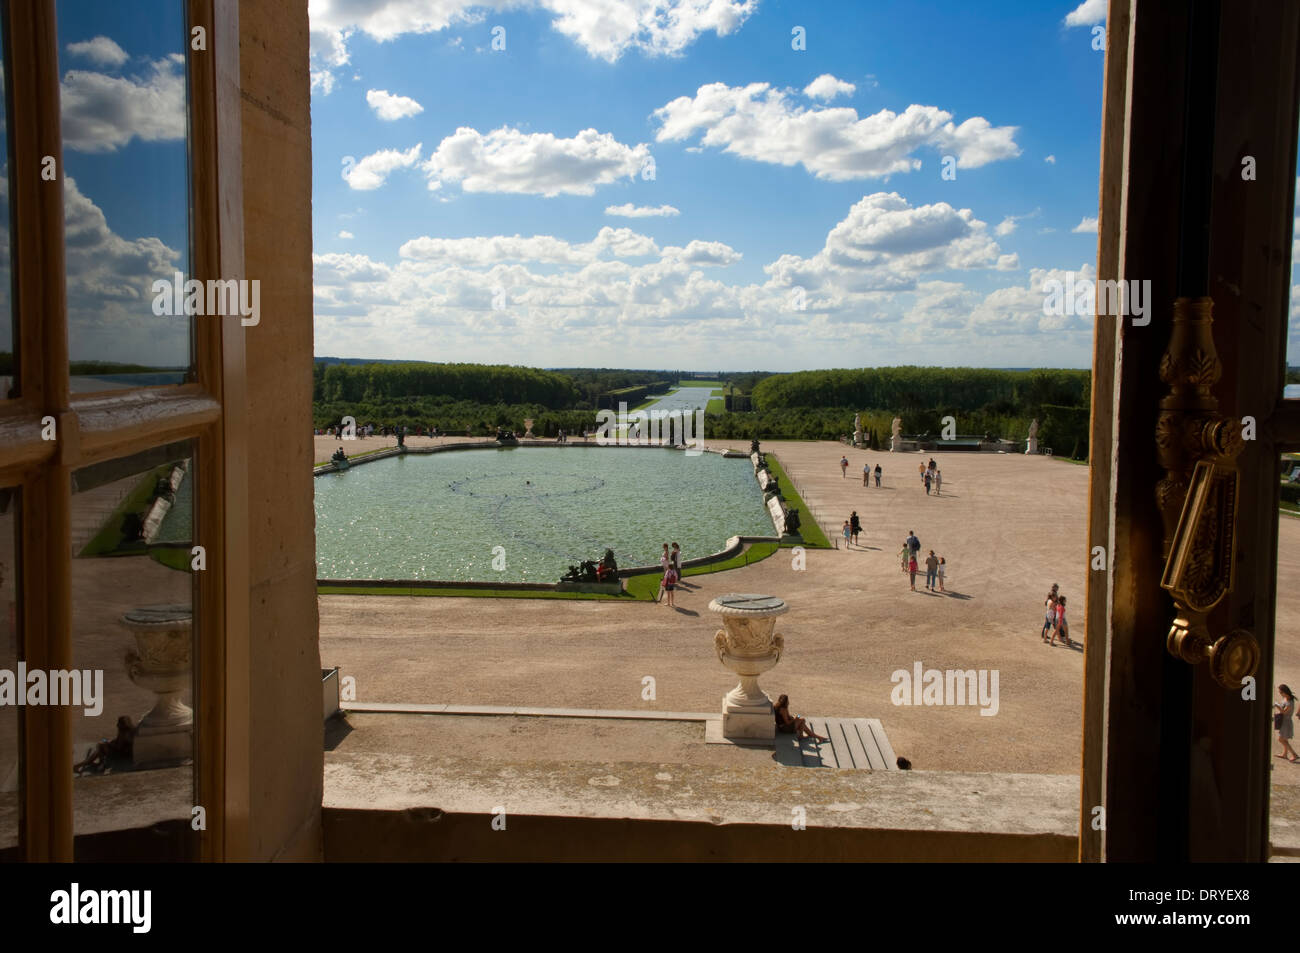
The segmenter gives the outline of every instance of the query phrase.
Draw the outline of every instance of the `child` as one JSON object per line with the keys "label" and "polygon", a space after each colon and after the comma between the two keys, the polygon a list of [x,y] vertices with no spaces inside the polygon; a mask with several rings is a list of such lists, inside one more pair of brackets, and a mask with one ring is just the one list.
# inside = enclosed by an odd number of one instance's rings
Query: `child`
{"label": "child", "polygon": [[946,561],[944,557],[940,557],[937,570],[938,578],[938,588],[940,592],[946,591],[944,587],[946,568]]}
{"label": "child", "polygon": [[679,577],[675,568],[670,562],[664,573],[662,586],[666,594],[667,600],[666,604],[670,607],[675,607],[674,593]]}
{"label": "child", "polygon": [[851,525],[849,521],[845,520],[842,530],[846,548],[849,548],[850,544],[852,530],[851,529]]}
{"label": "child", "polygon": [[909,558],[908,569],[910,577],[911,591],[915,592],[915,581],[917,573],[919,570],[917,559],[915,553],[912,553]]}
{"label": "child", "polygon": [[900,571],[907,572],[907,568],[909,553],[909,548],[906,541],[900,551]]}

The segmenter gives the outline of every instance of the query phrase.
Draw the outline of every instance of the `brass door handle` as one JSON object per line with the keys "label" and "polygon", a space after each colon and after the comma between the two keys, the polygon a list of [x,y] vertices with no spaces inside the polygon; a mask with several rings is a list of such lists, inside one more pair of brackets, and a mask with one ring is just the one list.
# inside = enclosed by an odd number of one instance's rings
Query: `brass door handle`
{"label": "brass door handle", "polygon": [[1261,655],[1257,638],[1247,629],[1238,629],[1217,638],[1211,636],[1204,618],[1235,586],[1235,537],[1239,475],[1235,467],[1224,464],[1221,458],[1196,462],[1174,536],[1161,585],[1174,596],[1178,611],[1166,639],[1169,652],[1192,665],[1208,661],[1212,677],[1225,688],[1240,689],[1243,679],[1256,673]]}

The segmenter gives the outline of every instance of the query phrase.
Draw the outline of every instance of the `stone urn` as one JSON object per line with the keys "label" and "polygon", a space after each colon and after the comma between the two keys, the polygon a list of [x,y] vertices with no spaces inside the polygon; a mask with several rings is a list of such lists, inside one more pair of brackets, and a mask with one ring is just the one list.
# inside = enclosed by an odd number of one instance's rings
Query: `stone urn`
{"label": "stone urn", "polygon": [[524,437],[529,439],[534,438],[534,435],[532,429],[534,422],[534,418],[524,418],[525,432]]}
{"label": "stone urn", "polygon": [[772,700],[758,687],[758,676],[774,667],[780,660],[784,646],[783,637],[774,631],[776,617],[787,612],[789,608],[782,599],[768,595],[732,593],[720,596],[711,601],[707,608],[721,616],[723,627],[715,633],[715,649],[721,663],[741,678],[739,684],[723,698],[723,737],[775,741],[775,725]]}
{"label": "stone urn", "polygon": [[121,623],[135,638],[135,647],[128,650],[125,661],[129,678],[137,685],[155,693],[157,698],[153,708],[140,719],[134,741],[133,762],[140,766],[177,763],[193,757],[193,711],[180,698],[191,685],[192,661],[192,608],[188,605],[153,605],[133,609],[122,616]]}

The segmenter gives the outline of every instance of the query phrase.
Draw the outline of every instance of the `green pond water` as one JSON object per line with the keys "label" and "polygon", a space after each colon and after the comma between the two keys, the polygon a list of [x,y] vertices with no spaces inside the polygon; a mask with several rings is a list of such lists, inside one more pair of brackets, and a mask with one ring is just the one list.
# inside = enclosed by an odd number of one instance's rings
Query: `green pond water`
{"label": "green pond water", "polygon": [[[687,559],[719,551],[732,534],[771,535],[773,528],[748,460],[660,449],[572,446],[473,450],[393,457],[315,478],[317,565],[319,578],[456,580],[460,581],[555,582],[579,560],[600,558],[606,548],[612,548],[620,566],[657,564],[663,542],[679,541]],[[505,569],[494,569],[494,547],[503,546]]]}

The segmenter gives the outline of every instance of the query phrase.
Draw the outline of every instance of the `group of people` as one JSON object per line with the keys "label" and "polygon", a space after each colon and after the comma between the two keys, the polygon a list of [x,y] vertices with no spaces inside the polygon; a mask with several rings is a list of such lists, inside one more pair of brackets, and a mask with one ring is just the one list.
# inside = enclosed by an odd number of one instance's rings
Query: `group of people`
{"label": "group of people", "polygon": [[660,562],[662,573],[660,590],[656,598],[656,602],[660,602],[670,607],[675,607],[675,591],[682,583],[682,559],[680,545],[675,541],[670,545],[664,542]]}
{"label": "group of people", "polygon": [[846,547],[858,544],[858,538],[861,531],[861,520],[855,509],[849,518],[844,522],[842,531]]}
{"label": "group of people", "polygon": [[934,490],[935,495],[941,495],[942,479],[942,474],[933,458],[926,464],[919,464],[918,468],[927,496]]}
{"label": "group of people", "polygon": [[1062,640],[1063,644],[1072,648],[1074,644],[1069,635],[1069,626],[1066,617],[1066,596],[1059,594],[1059,585],[1053,584],[1045,600],[1045,617],[1041,635],[1043,642],[1054,646],[1058,637]]}
{"label": "group of people", "polygon": [[[874,472],[869,462],[863,465],[863,482],[862,484],[865,488],[870,486],[870,479],[874,475],[875,486],[879,488],[881,485],[882,473],[882,468],[878,463],[874,468]],[[842,456],[840,463],[842,473],[842,477],[846,478],[849,462],[846,456]]]}
{"label": "group of people", "polygon": [[[913,529],[911,529],[900,553],[901,570],[909,575],[911,591],[916,591],[916,578],[922,564],[920,558],[921,544]],[[931,548],[924,560],[926,575],[925,589],[932,592],[946,592],[945,585],[947,566],[945,557],[937,555]]]}

